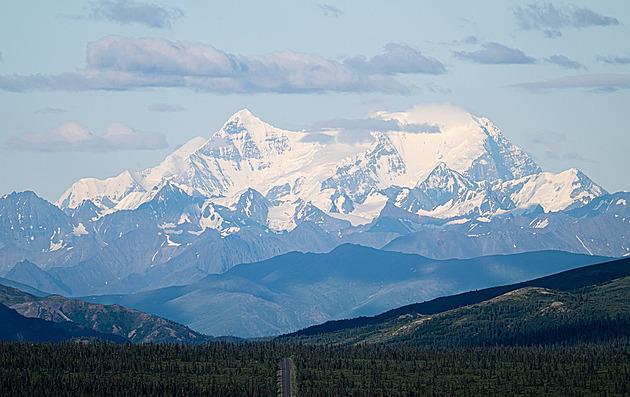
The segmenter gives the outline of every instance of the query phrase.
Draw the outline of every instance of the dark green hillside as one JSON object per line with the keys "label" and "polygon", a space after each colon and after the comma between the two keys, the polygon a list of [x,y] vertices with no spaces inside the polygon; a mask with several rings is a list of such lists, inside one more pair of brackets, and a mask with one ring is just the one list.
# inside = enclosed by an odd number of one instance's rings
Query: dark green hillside
{"label": "dark green hillside", "polygon": [[345,340],[348,335],[357,335],[368,330],[372,331],[380,329],[385,329],[396,323],[405,319],[413,321],[423,315],[433,315],[466,306],[481,303],[519,289],[530,287],[546,288],[558,291],[569,291],[606,282],[623,277],[630,276],[630,258],[628,258],[584,267],[524,282],[479,290],[451,296],[443,297],[421,303],[404,306],[373,317],[362,317],[353,319],[328,322],[320,325],[311,327],[282,337],[280,338],[309,338],[334,341]]}
{"label": "dark green hillside", "polygon": [[603,284],[571,291],[561,291],[535,287],[528,287],[516,290],[484,302],[432,315],[403,316],[389,321],[378,328],[365,328],[354,335],[347,334],[342,343],[364,342],[369,343],[400,343],[418,345],[469,346],[563,344],[597,343],[606,344],[617,340],[630,341],[630,276]]}

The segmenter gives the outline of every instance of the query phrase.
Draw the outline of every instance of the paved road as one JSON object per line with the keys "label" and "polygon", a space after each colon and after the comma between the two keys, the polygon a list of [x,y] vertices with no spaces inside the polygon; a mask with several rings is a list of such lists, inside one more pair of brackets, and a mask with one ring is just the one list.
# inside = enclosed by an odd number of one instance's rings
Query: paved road
{"label": "paved road", "polygon": [[280,360],[281,380],[281,397],[292,397],[291,382],[291,375],[290,362],[288,358],[283,358]]}

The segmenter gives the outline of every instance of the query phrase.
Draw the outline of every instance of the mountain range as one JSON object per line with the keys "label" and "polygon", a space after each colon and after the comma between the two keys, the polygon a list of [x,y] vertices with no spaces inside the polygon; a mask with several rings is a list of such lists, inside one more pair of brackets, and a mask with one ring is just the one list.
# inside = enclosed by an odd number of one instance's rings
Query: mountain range
{"label": "mountain range", "polygon": [[607,192],[576,169],[558,174],[546,173],[524,152],[507,141],[502,134],[488,119],[474,116],[456,108],[443,106],[439,120],[425,108],[405,113],[379,113],[373,117],[374,128],[353,139],[347,130],[331,128],[316,132],[282,130],[265,123],[245,109],[236,113],[208,139],[194,138],[177,150],[156,167],[136,173],[126,171],[116,177],[104,180],[83,179],[71,186],[55,203],[64,210],[76,210],[88,200],[101,211],[108,212],[136,208],[156,198],[165,185],[174,185],[188,196],[203,198],[171,226],[187,224],[202,229],[210,227],[230,235],[239,230],[243,222],[231,222],[222,213],[222,207],[229,207],[233,213],[275,231],[291,231],[314,210],[343,222],[336,222],[337,229],[371,223],[388,205],[413,214],[444,219],[456,216],[487,216],[540,204],[547,213],[583,205]]}
{"label": "mountain range", "polygon": [[[335,253],[334,249],[348,243],[396,253],[406,253],[437,261],[544,251],[560,251],[597,257],[620,257],[630,255],[630,192],[609,193],[579,170],[572,169],[556,174],[543,171],[527,153],[510,143],[491,121],[450,105],[420,105],[406,112],[380,112],[363,121],[342,120],[312,131],[291,131],[271,126],[244,109],[231,116],[223,126],[207,138],[195,138],[178,148],[159,165],[139,172],[126,171],[105,181],[90,178],[77,181],[53,204],[30,192],[16,192],[0,197],[0,277],[17,285],[66,296],[133,295],[214,282],[232,277],[230,270],[238,265],[267,263],[271,258],[305,260],[299,253]],[[246,323],[246,335],[287,332],[312,323],[362,313],[359,309],[320,310],[309,306],[292,307],[286,300],[263,299],[227,314],[233,317],[220,319],[231,332]],[[420,292],[403,294],[397,299],[383,287],[366,306],[384,309],[429,296]],[[206,307],[181,322],[204,331],[222,331],[211,325],[216,312]],[[251,315],[256,307],[269,312],[272,300],[277,313],[306,312],[303,319],[282,315],[276,319],[242,320],[236,316]],[[435,289],[445,293],[460,291],[443,287]],[[260,279],[248,285],[260,288]],[[253,295],[243,286],[241,293]],[[222,301],[215,294],[209,300]],[[290,286],[290,276],[283,279]],[[369,285],[379,285],[375,278]]]}
{"label": "mountain range", "polygon": [[373,315],[404,305],[462,292],[526,280],[595,263],[606,262],[609,258],[554,251],[541,251],[518,254],[488,256],[471,259],[434,260],[417,255],[386,251],[356,245],[344,244],[325,254],[291,252],[258,263],[237,265],[223,274],[209,275],[191,284],[168,287],[131,294],[90,296],[81,299],[102,304],[118,304],[171,319],[203,333],[211,335],[231,335],[247,338],[277,335],[332,320]]}

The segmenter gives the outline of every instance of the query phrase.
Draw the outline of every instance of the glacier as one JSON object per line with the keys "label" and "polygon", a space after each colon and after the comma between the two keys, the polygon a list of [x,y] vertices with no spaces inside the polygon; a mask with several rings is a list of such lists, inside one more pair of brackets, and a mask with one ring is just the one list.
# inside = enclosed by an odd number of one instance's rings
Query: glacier
{"label": "glacier", "polygon": [[[391,113],[379,112],[372,117],[382,121],[395,121],[385,125],[398,126],[395,130],[369,131],[368,139],[352,141],[345,138],[344,129],[327,129],[320,131],[288,131],[271,126],[244,109],[231,116],[224,125],[207,139],[196,137],[177,150],[157,166],[140,172],[127,171],[107,180],[82,179],[70,187],[55,203],[64,210],[74,210],[88,200],[99,208],[102,215],[122,210],[132,210],[149,201],[167,184],[175,186],[191,196],[204,198],[203,213],[216,213],[207,209],[218,205],[235,210],[250,189],[259,193],[249,200],[265,207],[265,219],[256,218],[258,223],[276,232],[292,231],[299,222],[305,206],[312,207],[330,217],[349,222],[354,226],[368,224],[379,216],[388,203],[418,215],[440,218],[459,216],[491,216],[497,213],[540,204],[545,211],[558,211],[585,204],[607,192],[581,172],[572,170],[558,174],[546,173],[523,151],[509,142],[487,118],[475,116],[460,108],[450,105],[420,105],[406,112]],[[202,217],[198,226],[219,229],[224,235],[239,231],[239,226],[222,227],[222,222]]]}

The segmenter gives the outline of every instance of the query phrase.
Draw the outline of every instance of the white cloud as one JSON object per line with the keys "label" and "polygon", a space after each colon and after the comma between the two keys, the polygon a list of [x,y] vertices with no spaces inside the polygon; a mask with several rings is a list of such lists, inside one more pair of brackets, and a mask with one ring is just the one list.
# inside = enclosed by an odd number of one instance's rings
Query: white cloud
{"label": "white cloud", "polygon": [[71,121],[63,124],[56,128],[41,132],[27,133],[11,138],[6,142],[7,146],[13,149],[21,151],[60,152],[104,152],[116,150],[152,150],[166,148],[168,145],[163,135],[158,133],[139,132],[120,122],[114,122],[107,125],[105,131],[102,135],[94,135],[87,128],[76,122]]}
{"label": "white cloud", "polygon": [[527,90],[531,92],[542,92],[557,89],[568,89],[581,88],[593,90],[597,92],[611,92],[623,89],[630,89],[630,74],[586,74],[584,75],[579,75],[562,77],[548,80],[531,82],[512,85],[513,87]]}
{"label": "white cloud", "polygon": [[352,58],[345,61],[343,64],[353,69],[372,74],[377,74],[390,75],[402,73],[413,74],[434,74],[434,75],[446,73],[446,68],[438,59],[424,57],[420,52],[408,46],[392,43],[385,45],[385,53],[380,55],[375,56],[368,60],[363,57]]}
{"label": "white cloud", "polygon": [[305,136],[300,140],[303,142],[316,142],[322,144],[327,144],[331,143],[335,141],[335,137],[330,135],[325,134],[320,132],[312,132]]}
{"label": "white cloud", "polygon": [[175,112],[184,111],[185,109],[184,107],[177,105],[168,104],[164,103],[153,103],[155,104],[151,104],[146,108],[150,111],[155,112]]}
{"label": "white cloud", "polygon": [[586,69],[586,67],[580,63],[569,58],[563,55],[553,55],[546,59],[546,60],[559,66],[571,69],[579,70],[580,69]]}
{"label": "white cloud", "polygon": [[542,131],[533,132],[528,134],[526,143],[528,147],[537,146],[543,146],[552,152],[559,152],[563,145],[567,142],[567,138],[565,134],[558,132],[546,130]]}
{"label": "white cloud", "polygon": [[479,44],[480,42],[479,38],[476,36],[473,35],[465,37],[461,42],[464,44],[473,45]]}
{"label": "white cloud", "polygon": [[467,59],[477,63],[486,64],[529,64],[536,63],[536,59],[527,55],[522,51],[518,49],[508,47],[498,43],[491,42],[483,44],[483,49],[472,52],[459,51],[454,53],[455,56],[462,59]]}
{"label": "white cloud", "polygon": [[338,119],[326,121],[315,125],[313,129],[336,129],[352,131],[378,132],[397,131],[402,131],[416,133],[439,133],[441,131],[438,125],[426,123],[403,123],[399,120],[393,119],[368,118],[362,119]]}
{"label": "white cloud", "polygon": [[97,41],[88,43],[86,58],[88,70],[107,70],[131,73],[138,73],[150,75],[201,76],[227,77],[243,71],[244,63],[236,56],[217,50],[213,46],[182,41],[174,42],[158,38],[144,38],[136,39],[120,36],[107,36]]}
{"label": "white cloud", "polygon": [[52,107],[47,106],[39,109],[35,111],[35,113],[42,114],[51,114],[62,113],[66,113],[68,110],[62,108]]}
{"label": "white cloud", "polygon": [[159,38],[145,38],[137,39],[119,36],[108,36],[87,45],[86,68],[75,72],[67,72],[56,75],[0,75],[0,89],[7,91],[54,90],[78,91],[89,90],[130,90],[148,87],[180,87],[220,93],[248,93],[265,92],[288,93],[359,92],[375,92],[405,94],[411,93],[415,88],[399,81],[392,75],[426,73],[437,74],[446,72],[444,66],[437,60],[425,57],[419,52],[409,47],[395,44],[386,45],[385,53],[367,60],[363,58],[353,58],[343,63],[325,58],[319,55],[287,51],[251,56],[230,54],[217,49],[210,45],[182,41],[174,42]]}
{"label": "white cloud", "polygon": [[88,17],[92,19],[103,19],[118,22],[123,24],[136,23],[142,24],[151,28],[171,28],[174,21],[180,18],[184,15],[183,11],[177,8],[171,9],[153,4],[124,0],[117,0],[113,1],[106,0],[93,1],[88,3],[91,13]]}
{"label": "white cloud", "polygon": [[608,64],[617,64],[626,65],[630,64],[630,56],[608,56],[606,57],[598,57],[598,60],[604,62]]}
{"label": "white cloud", "polygon": [[609,17],[595,12],[587,8],[580,8],[570,5],[559,5],[557,6],[550,2],[539,2],[541,3],[527,4],[525,7],[517,6],[514,12],[514,16],[519,27],[524,30],[544,30],[546,38],[553,38],[562,36],[560,29],[567,27],[571,27],[579,29],[595,26],[605,26],[620,25],[619,20],[613,17]]}
{"label": "white cloud", "polygon": [[568,138],[564,133],[548,130],[543,130],[527,134],[526,147],[537,150],[543,149],[546,157],[553,160],[573,161],[592,162],[593,161],[584,157],[576,152],[566,152],[565,147],[568,142]]}
{"label": "white cloud", "polygon": [[[311,128],[315,131],[338,130],[337,141],[345,143],[371,142],[374,139],[370,132],[404,131],[410,133],[440,133],[441,129],[438,125],[430,123],[407,123],[400,120],[391,118],[388,119],[378,118],[378,116],[359,119],[338,119],[330,120],[318,123]],[[316,141],[322,143],[326,143],[333,138],[324,134],[313,132],[306,137],[305,141]]]}
{"label": "white cloud", "polygon": [[324,15],[329,17],[338,18],[346,13],[343,12],[343,11],[336,7],[332,5],[326,4],[317,4],[317,5],[320,10]]}

